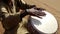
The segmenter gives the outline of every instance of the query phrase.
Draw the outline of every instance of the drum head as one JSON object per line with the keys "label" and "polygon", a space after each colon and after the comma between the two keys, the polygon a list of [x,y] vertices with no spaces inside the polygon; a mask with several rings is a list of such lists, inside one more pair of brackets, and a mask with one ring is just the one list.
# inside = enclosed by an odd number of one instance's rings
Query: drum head
{"label": "drum head", "polygon": [[31,23],[34,29],[35,29],[39,32],[48,33],[55,33],[57,31],[58,27],[57,21],[54,16],[50,13],[46,11],[42,11],[46,13],[46,16],[42,16],[41,15],[42,19],[39,18],[34,16],[31,16]]}

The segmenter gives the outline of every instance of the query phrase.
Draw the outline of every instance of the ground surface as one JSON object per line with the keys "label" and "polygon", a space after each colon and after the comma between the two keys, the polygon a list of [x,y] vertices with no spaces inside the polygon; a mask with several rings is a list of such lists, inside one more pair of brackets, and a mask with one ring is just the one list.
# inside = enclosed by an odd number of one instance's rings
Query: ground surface
{"label": "ground surface", "polygon": [[[44,8],[49,12],[53,14],[56,18],[58,22],[59,26],[58,30],[56,34],[60,34],[60,3],[59,5],[60,1],[60,0],[25,0],[26,2],[30,2],[27,4],[34,4],[38,6],[36,7],[40,7]],[[28,32],[27,29],[22,26],[27,20],[27,18],[25,22],[23,20],[23,23],[21,23],[20,32],[20,34],[24,34],[24,33]],[[3,31],[2,27],[0,22],[0,34],[2,34],[2,33],[4,30]],[[24,18],[24,20],[25,20],[25,19]]]}

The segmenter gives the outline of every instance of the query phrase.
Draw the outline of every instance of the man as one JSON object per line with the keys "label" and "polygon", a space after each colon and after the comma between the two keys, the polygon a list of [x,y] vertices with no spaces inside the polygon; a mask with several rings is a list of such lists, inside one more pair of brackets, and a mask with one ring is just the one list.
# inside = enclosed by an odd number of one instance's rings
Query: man
{"label": "man", "polygon": [[[1,6],[0,6],[0,14],[1,16],[0,16],[2,18],[1,20],[2,20],[2,23],[5,30],[5,33],[4,34],[16,34],[16,33],[14,33],[14,32],[16,32],[17,29],[15,29],[18,25],[21,20],[22,20],[23,17],[26,16],[28,13],[30,15],[36,16],[40,18],[39,16],[44,16],[45,15],[45,13],[41,12],[41,10],[44,10],[36,7],[35,5],[29,5],[22,1],[22,0],[14,0],[14,1],[13,0],[2,0],[2,2],[0,2],[0,4]],[[21,15],[19,10],[21,9],[21,10],[23,10]],[[14,11],[12,9],[17,9]],[[15,5],[15,8],[14,8],[14,5]],[[14,14],[14,12],[17,12]],[[14,31],[13,33],[11,32]],[[14,2],[15,1],[15,2]],[[39,11],[40,11],[40,12]]]}

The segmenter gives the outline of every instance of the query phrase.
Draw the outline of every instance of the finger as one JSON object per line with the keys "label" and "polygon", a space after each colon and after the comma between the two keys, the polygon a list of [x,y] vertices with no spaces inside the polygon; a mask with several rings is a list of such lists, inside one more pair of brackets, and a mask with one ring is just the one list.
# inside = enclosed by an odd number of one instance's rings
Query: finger
{"label": "finger", "polygon": [[44,10],[46,9],[40,8],[35,7],[34,9],[42,11],[43,10]]}
{"label": "finger", "polygon": [[38,15],[34,13],[33,13],[29,15],[34,16],[35,16],[42,19],[43,18]]}

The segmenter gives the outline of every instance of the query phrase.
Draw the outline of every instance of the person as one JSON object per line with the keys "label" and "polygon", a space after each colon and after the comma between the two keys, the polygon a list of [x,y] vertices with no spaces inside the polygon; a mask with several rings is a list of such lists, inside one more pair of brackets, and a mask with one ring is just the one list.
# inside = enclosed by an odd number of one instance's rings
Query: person
{"label": "person", "polygon": [[[17,0],[16,5],[17,6],[17,9],[19,11],[19,9],[26,10],[20,15],[24,15],[25,14],[26,15],[26,14],[30,14],[30,15],[35,16],[41,18],[41,17],[38,16],[43,16],[46,15],[44,12],[42,12],[42,10],[46,10],[42,8],[38,8],[38,7],[36,7],[36,5],[29,5],[29,4],[27,4],[26,2],[23,1],[23,0]],[[25,13],[23,14],[23,13]]]}
{"label": "person", "polygon": [[[26,3],[21,0],[13,0],[16,2],[14,3],[16,8],[14,9],[16,9],[16,13],[15,14],[12,12],[15,12],[11,9],[13,9],[13,1],[11,0],[2,0],[0,3],[0,15],[3,27],[5,30],[4,34],[16,34],[17,29],[14,29],[18,26],[19,22],[21,22],[23,17],[29,14],[29,15],[36,16],[40,18],[39,16],[44,16],[46,14],[44,12],[40,12],[45,9],[39,8],[38,8],[34,5],[30,5]],[[23,10],[21,14],[20,13],[19,9],[20,11],[20,9]],[[15,33],[12,33],[13,30]]]}

